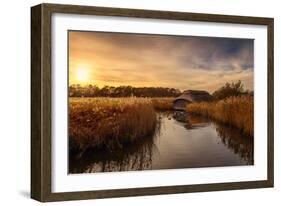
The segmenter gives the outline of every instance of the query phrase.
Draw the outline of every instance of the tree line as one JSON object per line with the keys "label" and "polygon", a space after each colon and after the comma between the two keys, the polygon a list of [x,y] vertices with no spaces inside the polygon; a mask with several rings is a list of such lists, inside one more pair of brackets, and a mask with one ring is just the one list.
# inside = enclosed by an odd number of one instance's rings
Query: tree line
{"label": "tree line", "polygon": [[[143,87],[121,86],[115,87],[111,86],[107,86],[99,87],[95,85],[90,85],[82,86],[78,84],[74,84],[69,86],[69,96],[72,97],[129,97],[133,96],[138,97],[177,97],[182,94],[179,89],[159,87]],[[231,96],[252,95],[254,94],[253,91],[245,90],[244,86],[240,80],[236,82],[226,83],[221,87],[212,93],[214,99],[219,100],[224,99]]]}
{"label": "tree line", "polygon": [[128,97],[132,96],[139,97],[176,97],[180,95],[181,91],[177,89],[172,88],[156,87],[143,87],[121,86],[116,87],[110,86],[105,86],[101,87],[101,88],[95,85],[92,85],[82,86],[78,84],[74,84],[76,85],[70,85],[69,88],[69,96],[72,97]]}

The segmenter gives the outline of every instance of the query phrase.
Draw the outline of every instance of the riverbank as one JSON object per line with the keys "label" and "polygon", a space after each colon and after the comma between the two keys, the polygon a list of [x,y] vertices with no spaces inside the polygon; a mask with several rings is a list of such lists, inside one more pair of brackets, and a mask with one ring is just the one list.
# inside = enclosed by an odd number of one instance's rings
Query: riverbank
{"label": "riverbank", "polygon": [[157,132],[152,136],[144,138],[140,138],[135,142],[120,149],[116,149],[112,152],[104,149],[92,148],[82,153],[78,151],[70,151],[69,156],[69,172],[73,174],[78,173],[113,172],[122,171],[134,171],[156,169],[168,169],[191,168],[205,167],[226,166],[253,165],[253,139],[242,134],[238,129],[221,124],[214,120],[197,115],[192,115],[177,111],[169,111],[163,112],[157,111],[157,118],[161,126],[157,128]]}
{"label": "riverbank", "polygon": [[155,110],[158,111],[169,111],[173,110],[173,102],[175,98],[171,97],[163,97],[159,98],[151,98],[152,105]]}
{"label": "riverbank", "polygon": [[196,114],[211,118],[228,125],[236,127],[244,133],[250,135],[248,136],[253,136],[254,132],[254,100],[252,96],[242,96],[238,97],[230,97],[226,99],[214,102],[208,102],[194,103],[187,105],[186,111],[192,114]]}
{"label": "riverbank", "polygon": [[147,98],[69,98],[69,143],[70,149],[84,150],[90,147],[96,148],[100,148],[102,147],[112,151],[115,148],[122,148],[124,144],[128,144],[133,143],[143,138],[153,135],[157,128],[157,121],[155,109],[153,107],[151,100]]}

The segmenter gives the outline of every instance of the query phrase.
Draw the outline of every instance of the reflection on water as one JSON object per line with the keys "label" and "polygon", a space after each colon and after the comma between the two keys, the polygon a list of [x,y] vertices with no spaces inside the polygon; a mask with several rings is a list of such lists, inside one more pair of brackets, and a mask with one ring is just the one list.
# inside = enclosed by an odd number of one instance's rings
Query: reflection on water
{"label": "reflection on water", "polygon": [[143,170],[152,169],[152,155],[156,150],[156,146],[154,145],[154,141],[153,137],[151,137],[146,139],[142,142],[133,145],[129,145],[117,151],[92,150],[89,150],[83,153],[83,155],[75,154],[74,152],[70,153],[69,160],[69,167],[70,173],[81,173],[104,172],[118,171]]}
{"label": "reflection on water", "polygon": [[166,112],[158,114],[160,124],[159,131],[152,137],[148,137],[141,142],[133,145],[128,145],[117,151],[89,150],[81,154],[70,152],[69,157],[69,173],[76,173],[108,172],[113,171],[134,171],[139,170],[162,169],[192,168],[199,167],[227,166],[246,165],[251,165],[254,163],[253,154],[253,138],[241,134],[239,130],[219,124],[208,119],[198,116],[192,116],[182,112]]}

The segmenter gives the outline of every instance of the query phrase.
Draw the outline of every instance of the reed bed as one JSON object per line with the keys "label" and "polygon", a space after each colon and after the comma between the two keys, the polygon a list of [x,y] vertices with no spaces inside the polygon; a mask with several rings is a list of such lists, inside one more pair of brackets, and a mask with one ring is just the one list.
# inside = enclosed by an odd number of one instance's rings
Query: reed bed
{"label": "reed bed", "polygon": [[162,111],[173,110],[173,102],[175,98],[169,97],[161,97],[157,98],[151,98],[151,101],[153,106],[155,110]]}
{"label": "reed bed", "polygon": [[157,122],[156,113],[149,98],[136,98],[132,97],[128,98],[98,98],[70,98],[69,103],[69,143],[70,149],[86,149],[90,147],[96,147],[105,148],[111,150],[115,148],[122,148],[126,144],[138,141],[138,139],[147,137],[153,135],[157,127]]}
{"label": "reed bed", "polygon": [[233,126],[241,130],[244,133],[253,136],[254,131],[253,126],[254,128],[254,105],[252,96],[240,96],[238,97],[231,97],[215,102],[208,102],[194,103],[187,105],[187,112],[202,115],[214,119],[225,124]]}

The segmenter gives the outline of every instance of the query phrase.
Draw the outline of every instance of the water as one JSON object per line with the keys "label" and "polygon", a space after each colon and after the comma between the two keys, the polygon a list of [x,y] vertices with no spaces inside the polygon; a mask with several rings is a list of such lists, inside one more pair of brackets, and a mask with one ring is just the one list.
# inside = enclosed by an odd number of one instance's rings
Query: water
{"label": "water", "polygon": [[243,135],[238,130],[198,116],[193,116],[180,112],[167,112],[163,113],[158,113],[159,124],[159,128],[156,132],[153,137],[147,137],[142,142],[122,148],[118,151],[110,152],[95,150],[89,150],[81,154],[74,154],[70,153],[69,162],[69,173],[75,173],[108,172],[113,171],[130,171],[156,169],[167,169],[190,168],[204,167],[227,166],[250,165],[254,164],[253,155],[253,138]]}

